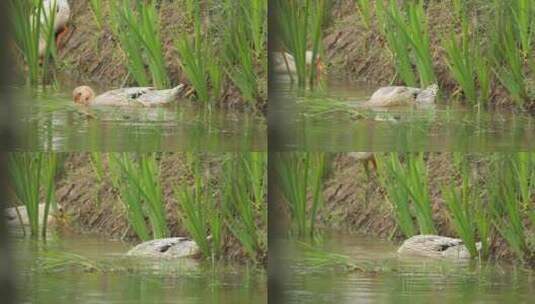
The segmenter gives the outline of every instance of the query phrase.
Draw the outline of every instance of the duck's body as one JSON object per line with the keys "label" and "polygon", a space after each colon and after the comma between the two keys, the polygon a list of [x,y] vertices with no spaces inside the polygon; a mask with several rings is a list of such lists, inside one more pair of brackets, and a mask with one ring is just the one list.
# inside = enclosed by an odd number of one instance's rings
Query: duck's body
{"label": "duck's body", "polygon": [[435,98],[438,92],[438,86],[434,84],[425,89],[415,88],[412,87],[396,86],[383,87],[376,91],[371,97],[369,101],[365,103],[366,106],[379,107],[390,107],[410,105],[416,104],[421,105],[429,105],[435,103]]}
{"label": "duck's body", "polygon": [[[56,42],[58,44],[64,34],[67,30],[67,24],[70,18],[70,7],[67,0],[43,0],[43,11],[41,17],[41,21],[43,25],[48,24],[48,20],[50,20],[51,16],[54,16],[54,22],[53,29]],[[40,38],[39,45],[39,54],[41,57],[45,55],[46,47],[46,42],[44,38]]]}
{"label": "duck's body", "polygon": [[[25,206],[17,206],[19,207],[6,208],[4,212],[6,220],[9,226],[15,227],[22,226],[30,226],[30,221],[28,216],[27,211]],[[38,219],[40,226],[43,222],[45,210],[45,204],[39,204],[38,209]],[[55,222],[57,215],[53,212],[52,208],[50,208],[47,220],[47,223],[49,227],[56,223]]]}
{"label": "duck's body", "polygon": [[[272,63],[273,69],[276,73],[285,74],[291,74],[295,75],[297,73],[297,69],[295,59],[292,55],[286,52],[273,52],[272,55],[273,65]],[[313,51],[306,51],[305,57],[306,65],[309,66],[313,64]],[[320,72],[324,69],[318,56],[316,64]]]}
{"label": "duck's body", "polygon": [[[468,259],[471,257],[468,250],[461,239],[432,235],[416,235],[406,240],[398,250],[399,255],[405,255],[420,256],[440,258],[445,257],[445,258]],[[476,246],[479,251],[481,247],[481,243],[477,243]]]}
{"label": "duck's body", "polygon": [[102,94],[95,97],[93,90],[89,87],[85,86],[79,87],[74,90],[73,95],[74,102],[80,104],[88,106],[137,106],[152,107],[165,105],[175,100],[177,96],[182,90],[184,86],[180,85],[172,89],[162,90],[158,90],[152,87],[137,87],[116,89]]}
{"label": "duck's body", "polygon": [[144,256],[149,257],[172,258],[177,258],[192,257],[197,255],[201,252],[198,246],[194,241],[184,237],[176,237],[170,238],[153,240],[142,243],[136,246],[126,253],[129,256]]}

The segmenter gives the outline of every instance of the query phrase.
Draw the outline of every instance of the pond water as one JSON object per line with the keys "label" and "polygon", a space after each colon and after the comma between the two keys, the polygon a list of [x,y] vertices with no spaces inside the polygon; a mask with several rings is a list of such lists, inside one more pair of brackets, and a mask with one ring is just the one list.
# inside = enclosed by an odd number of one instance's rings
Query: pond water
{"label": "pond water", "polygon": [[506,110],[479,110],[458,105],[450,105],[441,98],[435,107],[427,108],[408,107],[375,109],[364,108],[360,105],[369,98],[377,88],[335,80],[328,81],[324,87],[313,93],[306,93],[304,97],[298,97],[296,91],[289,83],[279,79],[276,85],[277,91],[270,94],[271,131],[281,139],[271,147],[277,150],[309,150],[338,152],[347,151],[519,151],[535,149],[535,118],[528,114],[511,112]]}
{"label": "pond water", "polygon": [[[208,303],[267,303],[267,293],[265,271],[256,269],[248,269],[244,266],[221,265],[215,268],[187,258],[182,261],[132,258],[123,256],[130,246],[118,241],[103,240],[97,237],[76,235],[72,236],[53,237],[45,243],[38,241],[33,241],[23,237],[11,237],[14,253],[18,296],[21,303]],[[65,255],[70,256],[76,255],[98,265],[98,270],[88,271],[77,264],[69,266],[53,266],[56,257],[63,261]]]}
{"label": "pond water", "polygon": [[175,105],[159,108],[79,107],[72,103],[70,90],[64,90],[57,93],[42,93],[35,96],[29,96],[20,90],[15,90],[14,101],[17,113],[15,122],[18,142],[11,148],[15,150],[78,151],[137,151],[141,152],[158,151],[181,151],[185,150],[216,151],[265,151],[267,144],[266,123],[261,114],[250,111],[226,110],[214,107],[210,111],[207,106],[199,106],[188,100],[179,100]]}
{"label": "pond water", "polygon": [[391,243],[358,235],[329,232],[324,237],[324,242],[314,246],[336,258],[335,254],[345,255],[348,263],[356,265],[357,270],[347,269],[324,261],[321,254],[310,254],[310,249],[295,242],[286,242],[285,264],[288,268],[283,286],[285,303],[462,303],[535,303],[535,273],[508,265],[482,265],[475,262],[460,262],[421,258],[401,258],[396,255],[397,246]]}

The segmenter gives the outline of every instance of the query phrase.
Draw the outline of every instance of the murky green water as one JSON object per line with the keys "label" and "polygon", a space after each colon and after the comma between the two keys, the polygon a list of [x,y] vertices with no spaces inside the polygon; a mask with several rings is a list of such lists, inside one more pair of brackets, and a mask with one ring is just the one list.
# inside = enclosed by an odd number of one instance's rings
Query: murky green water
{"label": "murky green water", "polygon": [[349,257],[348,261],[364,270],[349,270],[343,267],[321,263],[322,259],[313,254],[305,254],[311,250],[292,242],[288,242],[286,254],[287,268],[286,279],[283,285],[286,303],[459,303],[535,303],[535,273],[508,265],[480,265],[474,262],[461,263],[451,261],[420,258],[399,258],[396,254],[397,247],[390,243],[357,235],[337,233],[333,232],[325,235],[325,241],[320,245],[315,245],[323,251],[339,254]]}
{"label": "murky green water", "polygon": [[[127,258],[122,255],[130,248],[123,243],[94,237],[76,236],[53,238],[45,244],[20,237],[12,237],[17,278],[17,292],[21,303],[200,303],[267,303],[267,290],[264,270],[247,269],[243,266],[219,266],[215,269],[193,260],[167,260]],[[98,264],[103,270],[87,271],[78,266],[43,268],[50,264],[45,258],[46,251],[54,256],[57,252],[80,255]]]}
{"label": "murky green water", "polygon": [[281,139],[273,148],[280,150],[311,150],[339,152],[346,151],[517,151],[535,148],[535,118],[527,114],[520,113],[516,114],[503,110],[490,111],[473,109],[458,105],[450,106],[443,99],[433,108],[420,108],[408,107],[392,109],[370,109],[359,106],[368,99],[377,88],[337,81],[332,81],[322,90],[306,97],[297,97],[296,90],[283,82],[277,83],[278,91],[270,95],[270,108],[274,123],[270,125],[271,130]]}
{"label": "murky green water", "polygon": [[265,151],[267,144],[266,123],[261,114],[234,110],[228,111],[213,107],[211,111],[206,107],[197,105],[187,100],[179,100],[176,105],[160,108],[132,108],[102,107],[86,108],[75,106],[71,100],[71,92],[65,92],[41,94],[33,98],[20,92],[14,96],[14,102],[17,106],[16,122],[19,139],[13,150],[82,151],[179,151],[183,150],[222,151]]}

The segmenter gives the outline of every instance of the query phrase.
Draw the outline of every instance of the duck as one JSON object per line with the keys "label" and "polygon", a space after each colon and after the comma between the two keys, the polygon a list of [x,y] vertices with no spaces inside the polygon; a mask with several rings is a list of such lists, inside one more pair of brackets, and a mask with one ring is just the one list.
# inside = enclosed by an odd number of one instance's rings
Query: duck
{"label": "duck", "polygon": [[169,238],[157,239],[141,243],[137,245],[126,253],[127,256],[140,256],[166,258],[177,258],[194,257],[200,255],[200,249],[196,242],[186,237],[173,237]]}
{"label": "duck", "polygon": [[402,86],[393,86],[383,87],[377,90],[364,105],[374,107],[389,107],[411,105],[431,105],[435,103],[435,99],[439,89],[438,84],[433,84],[424,89]]}
{"label": "duck", "polygon": [[[5,208],[4,212],[5,219],[9,227],[30,226],[30,222],[27,211],[25,206],[18,206],[17,207]],[[63,209],[59,205],[56,211],[51,208],[50,207],[47,222],[48,228],[56,224],[58,219],[63,216]],[[43,221],[45,210],[45,204],[43,203],[38,205],[38,221],[40,225]]]}
{"label": "duck", "polygon": [[185,85],[181,84],[171,89],[159,90],[153,87],[138,87],[122,88],[109,91],[97,96],[91,87],[87,86],[80,86],[74,89],[73,94],[73,100],[75,104],[86,106],[139,106],[150,107],[166,105],[175,100],[176,96],[181,92]]}
{"label": "duck", "polygon": [[[286,52],[272,52],[273,68],[274,72],[281,74],[289,74],[293,75],[297,74],[297,69],[294,56]],[[306,51],[305,57],[306,65],[310,67],[313,63],[313,51]],[[318,56],[316,60],[316,66],[318,73],[318,75],[322,74],[324,70],[324,66],[322,62],[320,57]]]}
{"label": "duck", "polygon": [[[415,235],[403,242],[397,252],[401,255],[420,256],[438,258],[470,259],[471,255],[461,239],[447,237],[435,235]],[[481,241],[476,244],[476,248],[479,252],[481,249]]]}
{"label": "duck", "polygon": [[[43,11],[41,16],[41,20],[42,24],[46,24],[52,14],[55,13],[54,20],[53,28],[56,46],[59,47],[63,38],[68,32],[68,27],[67,25],[70,19],[71,10],[69,4],[67,0],[43,0]],[[41,36],[39,43],[39,55],[42,59],[45,55],[46,49],[46,41]],[[53,11],[55,7],[55,12]]]}

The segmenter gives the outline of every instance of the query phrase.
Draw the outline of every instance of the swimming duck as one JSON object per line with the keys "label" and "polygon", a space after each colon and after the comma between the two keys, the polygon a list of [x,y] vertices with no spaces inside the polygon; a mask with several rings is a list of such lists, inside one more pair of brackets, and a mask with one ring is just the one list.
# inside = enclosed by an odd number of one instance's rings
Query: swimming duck
{"label": "swimming duck", "polygon": [[400,86],[394,86],[384,87],[377,90],[365,104],[366,106],[381,107],[388,107],[408,105],[412,104],[425,105],[430,105],[434,103],[439,88],[437,84],[433,84],[425,89],[416,88]]}
{"label": "swimming duck", "polygon": [[174,258],[192,257],[197,255],[201,252],[198,246],[194,241],[184,237],[174,237],[172,238],[158,239],[144,242],[136,246],[126,253],[129,256],[147,256],[151,257]]}
{"label": "swimming duck", "polygon": [[[468,250],[461,239],[432,235],[416,235],[406,240],[398,250],[398,254],[405,255],[432,257],[442,257],[464,259],[468,259],[471,257]],[[481,249],[481,243],[479,242],[475,244],[478,251]]]}
{"label": "swimming duck", "polygon": [[132,106],[139,105],[147,107],[158,106],[164,105],[172,102],[185,86],[181,84],[172,89],[162,90],[158,90],[152,87],[142,87],[122,88],[110,91],[97,96],[89,86],[80,86],[73,90],[73,99],[76,104],[87,106]]}
{"label": "swimming duck", "polygon": [[[55,39],[56,46],[59,47],[63,36],[68,32],[67,24],[70,18],[70,7],[67,0],[43,0],[43,12],[41,18],[41,23],[46,24],[53,12],[54,8],[55,8],[54,24],[53,28]],[[46,47],[46,42],[42,37],[39,42],[39,54],[41,58],[45,55]]]}
{"label": "swimming duck", "polygon": [[[273,52],[272,55],[273,64],[273,68],[276,73],[287,74],[291,74],[293,75],[297,73],[296,63],[294,57],[290,54],[286,52]],[[306,56],[305,60],[307,66],[311,66],[313,63],[313,51],[306,51]],[[320,57],[318,56],[316,60],[316,65],[318,73],[319,74],[323,73],[324,67]]]}

